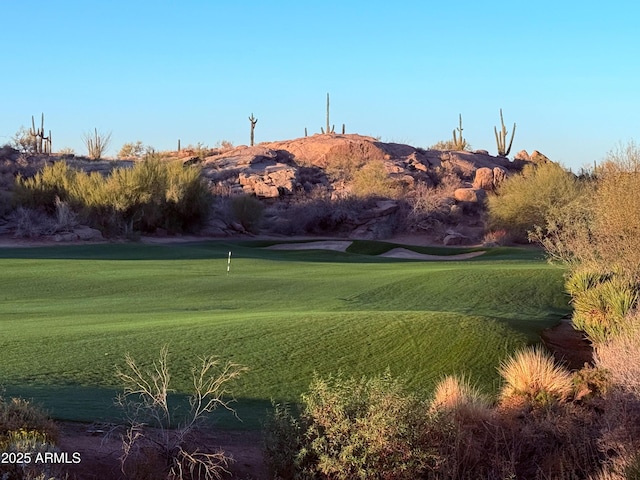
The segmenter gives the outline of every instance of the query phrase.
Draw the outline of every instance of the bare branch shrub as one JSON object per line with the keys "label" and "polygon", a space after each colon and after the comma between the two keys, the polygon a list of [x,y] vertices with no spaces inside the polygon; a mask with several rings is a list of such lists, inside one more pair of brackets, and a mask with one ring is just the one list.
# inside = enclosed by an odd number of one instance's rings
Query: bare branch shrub
{"label": "bare branch shrub", "polygon": [[[169,397],[172,392],[168,358],[168,347],[163,346],[158,360],[154,361],[150,369],[143,369],[128,353],[125,358],[126,368],[117,370],[117,376],[124,386],[124,393],[117,396],[116,403],[124,410],[128,423],[127,429],[121,437],[123,452],[120,458],[122,473],[132,478],[140,478],[140,469],[145,471],[154,467],[161,469],[165,479],[203,478],[208,480],[221,478],[232,459],[223,452],[201,452],[192,434],[219,406],[235,413],[230,406],[228,385],[246,371],[245,367],[229,362],[223,364],[214,356],[201,357],[199,365],[192,367],[192,389],[189,399],[189,410],[183,415],[169,405]],[[161,463],[151,466],[156,460]]]}
{"label": "bare branch shrub", "polygon": [[105,134],[94,129],[94,133],[85,133],[83,136],[83,140],[88,152],[88,158],[94,160],[100,160],[110,145],[112,132]]}
{"label": "bare branch shrub", "polygon": [[414,189],[405,196],[410,208],[407,221],[411,228],[421,230],[431,230],[434,224],[445,220],[450,212],[450,208],[454,203],[454,191],[462,185],[460,178],[454,174],[445,173],[439,180],[438,184],[433,187],[424,183],[418,183]]}

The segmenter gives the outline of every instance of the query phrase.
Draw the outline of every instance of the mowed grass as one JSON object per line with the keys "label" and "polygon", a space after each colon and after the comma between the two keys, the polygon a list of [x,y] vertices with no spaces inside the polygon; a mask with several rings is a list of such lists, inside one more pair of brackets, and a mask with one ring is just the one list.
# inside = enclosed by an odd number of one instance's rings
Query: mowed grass
{"label": "mowed grass", "polygon": [[[113,420],[112,398],[119,387],[114,374],[128,352],[143,365],[151,365],[163,344],[169,345],[174,385],[178,394],[188,391],[191,367],[200,355],[214,354],[250,368],[233,390],[238,400],[236,406],[245,428],[257,428],[271,399],[293,401],[307,388],[314,374],[327,375],[341,371],[356,376],[377,374],[389,368],[394,375],[404,377],[411,388],[428,392],[444,374],[464,373],[480,383],[486,392],[498,391],[497,368],[503,358],[524,344],[537,343],[541,330],[555,324],[569,310],[562,286],[562,270],[546,264],[535,250],[497,249],[484,256],[464,261],[428,262],[378,258],[367,253],[398,247],[392,244],[354,243],[348,252],[266,250],[264,242],[210,242],[173,245],[121,244],[0,250],[0,383],[11,393],[35,398],[59,418],[77,420]],[[232,251],[231,273],[226,274],[228,251]],[[459,253],[430,249],[427,253]]]}

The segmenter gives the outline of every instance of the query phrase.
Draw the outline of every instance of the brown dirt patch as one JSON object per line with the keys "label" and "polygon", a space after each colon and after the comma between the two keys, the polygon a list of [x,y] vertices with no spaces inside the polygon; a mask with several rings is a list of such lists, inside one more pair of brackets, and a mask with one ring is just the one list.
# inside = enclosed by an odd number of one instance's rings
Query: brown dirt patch
{"label": "brown dirt patch", "polygon": [[591,364],[593,361],[593,349],[591,343],[585,338],[583,333],[574,329],[569,318],[563,318],[558,325],[544,330],[541,335],[542,340],[548,349],[552,352],[555,359],[572,370],[578,370],[583,367],[586,363]]}
{"label": "brown dirt patch", "polygon": [[[74,465],[69,465],[67,470],[71,479],[80,480],[120,480],[124,478],[120,470],[119,457],[122,453],[120,440],[117,434],[110,434],[89,424],[66,422],[59,423],[60,431],[60,438],[58,445],[61,451],[71,454],[78,451],[82,461]],[[230,467],[231,476],[224,477],[233,480],[259,480],[268,478],[268,472],[263,458],[260,432],[218,432],[204,430],[199,433],[199,442],[203,451],[217,451],[221,450],[232,456],[235,460]]]}

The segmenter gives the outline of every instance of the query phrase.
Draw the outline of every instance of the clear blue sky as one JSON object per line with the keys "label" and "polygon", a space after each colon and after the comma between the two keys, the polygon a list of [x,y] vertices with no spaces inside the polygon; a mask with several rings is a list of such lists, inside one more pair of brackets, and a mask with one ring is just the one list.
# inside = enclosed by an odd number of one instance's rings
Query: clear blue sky
{"label": "clear blue sky", "polygon": [[493,127],[499,124],[499,111],[502,107],[508,130],[517,122],[513,152],[537,149],[574,170],[600,160],[620,143],[640,139],[640,32],[638,28],[640,9],[638,2],[518,1],[280,1],[136,1],[6,0],[1,2],[0,144],[8,142],[21,126],[30,126],[31,116],[45,112],[45,129],[52,129],[54,150],[69,146],[79,154],[86,152],[81,136],[94,128],[112,133],[112,155],[126,142],[141,141],[160,150],[175,149],[179,138],[183,145],[201,143],[211,146],[224,139],[241,145],[249,143],[249,114],[257,116],[256,142],[284,140],[318,132],[325,123],[325,93],[331,94],[331,121],[339,129],[344,122],[348,131],[424,147],[450,137],[461,112],[465,136],[474,148],[496,151]]}

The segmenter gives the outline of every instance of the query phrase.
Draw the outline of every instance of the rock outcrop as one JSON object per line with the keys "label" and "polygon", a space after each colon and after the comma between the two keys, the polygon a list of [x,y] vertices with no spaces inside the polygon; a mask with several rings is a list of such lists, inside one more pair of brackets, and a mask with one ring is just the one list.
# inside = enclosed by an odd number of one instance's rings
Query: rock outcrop
{"label": "rock outcrop", "polygon": [[277,198],[293,194],[298,190],[310,191],[316,186],[321,185],[334,193],[332,198],[342,198],[348,191],[343,179],[330,174],[341,169],[357,169],[369,162],[377,161],[382,163],[389,177],[409,189],[419,183],[433,184],[433,172],[448,170],[469,181],[474,181],[474,188],[491,191],[513,166],[509,160],[503,157],[495,157],[482,150],[474,152],[427,150],[402,144],[381,142],[375,138],[352,134],[346,135],[334,134],[324,135],[318,134],[293,140],[265,143],[253,147],[241,146],[206,157],[202,163],[203,173],[213,184],[225,184],[231,192],[253,194],[261,198]]}

